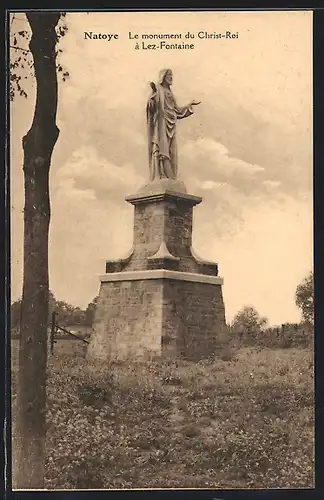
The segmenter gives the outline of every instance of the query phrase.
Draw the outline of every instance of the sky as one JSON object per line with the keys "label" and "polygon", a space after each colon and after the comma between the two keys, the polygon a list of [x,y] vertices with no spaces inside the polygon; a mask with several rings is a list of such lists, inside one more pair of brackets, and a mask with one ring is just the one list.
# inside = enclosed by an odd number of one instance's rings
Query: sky
{"label": "sky", "polygon": [[[157,81],[159,70],[171,67],[174,76],[173,91],[179,104],[186,104],[193,99],[201,101],[192,116],[178,123],[179,175],[190,194],[202,196],[203,202],[194,209],[193,246],[198,255],[207,260],[218,262],[220,275],[224,278],[223,290],[226,317],[229,322],[244,305],[252,305],[273,325],[301,320],[294,298],[296,287],[313,267],[312,168],[312,13],[307,11],[213,12],[67,13],[68,32],[61,40],[59,61],[71,76],[64,82],[60,78],[57,123],[61,133],[53,152],[50,177],[51,216],[49,253],[50,287],[56,298],[84,308],[99,292],[99,276],[104,273],[105,260],[122,257],[132,247],[133,229],[133,207],[124,201],[125,196],[133,194],[148,181],[147,146],[145,114],[146,100],[150,94],[149,81]],[[11,105],[11,277],[12,301],[22,295],[23,225],[23,154],[21,140],[31,125],[35,100],[35,81],[30,74],[23,82],[29,98],[17,97]],[[151,33],[176,33],[184,35],[189,31],[195,36],[185,43],[193,43],[195,48],[186,50],[136,50],[133,36]],[[239,33],[237,38],[197,38],[198,32],[221,33]],[[84,32],[118,34],[118,39],[85,39]],[[29,27],[21,12],[12,22],[12,32]]]}

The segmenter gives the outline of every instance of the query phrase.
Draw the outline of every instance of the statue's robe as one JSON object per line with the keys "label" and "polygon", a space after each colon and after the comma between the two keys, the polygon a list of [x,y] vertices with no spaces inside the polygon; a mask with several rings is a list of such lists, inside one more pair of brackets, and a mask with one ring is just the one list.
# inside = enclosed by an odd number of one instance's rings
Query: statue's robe
{"label": "statue's robe", "polygon": [[193,114],[193,110],[191,106],[178,107],[173,94],[170,89],[158,84],[155,91],[149,99],[147,105],[148,147],[149,145],[149,159],[150,179],[151,181],[157,178],[167,178],[176,179],[178,167],[176,135],[176,124],[177,120],[187,117]]}

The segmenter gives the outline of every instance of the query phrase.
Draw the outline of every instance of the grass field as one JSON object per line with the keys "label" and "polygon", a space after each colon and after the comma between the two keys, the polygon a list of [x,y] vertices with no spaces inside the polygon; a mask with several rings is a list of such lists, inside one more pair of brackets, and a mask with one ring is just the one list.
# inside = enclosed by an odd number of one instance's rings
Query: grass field
{"label": "grass field", "polygon": [[[242,348],[219,359],[195,363],[183,361],[142,364],[125,363],[97,366],[86,363],[84,346],[80,342],[63,340],[55,346],[55,355],[49,359],[47,430],[47,460],[46,487],[50,489],[107,488],[314,488],[314,408],[313,385],[313,353],[311,349],[274,349]],[[17,359],[16,347],[13,345],[13,411],[15,406]]]}

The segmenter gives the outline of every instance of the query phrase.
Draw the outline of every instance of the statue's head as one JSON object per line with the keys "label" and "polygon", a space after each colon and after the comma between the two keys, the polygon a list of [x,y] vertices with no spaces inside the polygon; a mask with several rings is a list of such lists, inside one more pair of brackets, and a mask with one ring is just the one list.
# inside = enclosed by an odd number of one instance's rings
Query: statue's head
{"label": "statue's head", "polygon": [[170,69],[165,69],[160,71],[160,76],[159,81],[161,84],[165,82],[166,83],[169,85],[172,85],[173,77],[172,70]]}

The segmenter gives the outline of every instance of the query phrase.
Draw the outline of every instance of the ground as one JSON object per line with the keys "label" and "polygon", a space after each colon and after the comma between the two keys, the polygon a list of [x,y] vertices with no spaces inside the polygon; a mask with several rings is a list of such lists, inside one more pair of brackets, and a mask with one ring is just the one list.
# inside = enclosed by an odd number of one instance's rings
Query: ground
{"label": "ground", "polygon": [[[219,358],[196,363],[183,361],[142,364],[123,363],[100,366],[87,363],[85,356],[86,345],[73,340],[61,340],[55,347],[54,356],[49,358],[47,452],[46,489],[141,488],[314,488],[314,419],[313,348],[261,349],[255,347],[223,350]],[[15,414],[15,403],[17,364],[16,346],[13,346],[13,419]]]}

